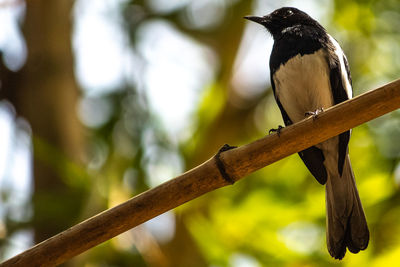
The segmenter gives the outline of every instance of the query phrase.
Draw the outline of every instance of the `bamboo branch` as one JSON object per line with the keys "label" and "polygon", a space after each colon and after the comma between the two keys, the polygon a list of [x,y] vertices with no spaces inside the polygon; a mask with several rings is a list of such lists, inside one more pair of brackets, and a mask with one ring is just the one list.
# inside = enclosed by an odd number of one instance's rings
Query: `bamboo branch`
{"label": "bamboo branch", "polygon": [[292,154],[312,146],[368,121],[392,111],[400,108],[400,79],[374,90],[366,93],[328,109],[319,115],[317,119],[309,118],[283,129],[279,136],[275,134],[267,136],[247,145],[221,153],[218,157],[213,157],[201,165],[173,179],[143,193],[117,206],[105,211],[46,240],[18,255],[4,262],[0,266],[52,266],[60,264],[81,253],[138,225],[165,212],[206,193],[229,184],[222,176],[217,161],[225,167],[223,172],[235,181],[257,170]]}

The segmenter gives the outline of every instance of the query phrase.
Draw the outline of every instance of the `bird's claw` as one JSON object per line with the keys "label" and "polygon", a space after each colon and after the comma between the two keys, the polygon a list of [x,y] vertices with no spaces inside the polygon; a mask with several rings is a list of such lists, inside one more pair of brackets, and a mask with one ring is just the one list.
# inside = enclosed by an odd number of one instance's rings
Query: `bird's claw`
{"label": "bird's claw", "polygon": [[283,126],[279,125],[278,128],[275,129],[275,128],[270,129],[268,133],[269,133],[269,135],[274,132],[276,132],[278,136],[280,136],[281,130],[281,129],[285,128]]}
{"label": "bird's claw", "polygon": [[314,121],[316,119],[317,119],[319,114],[320,114],[325,111],[324,110],[322,107],[314,111],[307,111],[305,114],[305,116],[312,116]]}

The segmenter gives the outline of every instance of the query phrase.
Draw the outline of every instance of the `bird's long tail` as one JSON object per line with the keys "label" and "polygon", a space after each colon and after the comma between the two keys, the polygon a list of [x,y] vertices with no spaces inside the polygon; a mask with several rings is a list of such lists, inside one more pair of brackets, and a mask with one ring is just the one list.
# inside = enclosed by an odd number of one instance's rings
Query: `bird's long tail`
{"label": "bird's long tail", "polygon": [[356,253],[367,248],[369,240],[369,232],[365,216],[356,185],[348,155],[345,161],[342,176],[338,175],[337,170],[334,175],[332,170],[328,170],[328,179],[326,185],[326,197],[327,219],[327,244],[330,255],[336,259],[342,259],[346,252],[346,246],[351,253]]}

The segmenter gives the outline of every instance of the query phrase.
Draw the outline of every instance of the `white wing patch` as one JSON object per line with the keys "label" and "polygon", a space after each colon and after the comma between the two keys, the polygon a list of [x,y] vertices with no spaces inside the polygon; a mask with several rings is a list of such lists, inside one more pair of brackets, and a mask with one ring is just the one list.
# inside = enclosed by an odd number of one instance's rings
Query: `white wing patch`
{"label": "white wing patch", "polygon": [[340,64],[341,76],[342,80],[342,84],[343,84],[349,99],[352,98],[352,89],[351,85],[349,81],[349,77],[348,77],[344,62],[345,55],[342,50],[340,46],[336,40],[330,35],[328,34],[329,37],[331,42],[332,42],[335,47],[335,52],[338,57]]}

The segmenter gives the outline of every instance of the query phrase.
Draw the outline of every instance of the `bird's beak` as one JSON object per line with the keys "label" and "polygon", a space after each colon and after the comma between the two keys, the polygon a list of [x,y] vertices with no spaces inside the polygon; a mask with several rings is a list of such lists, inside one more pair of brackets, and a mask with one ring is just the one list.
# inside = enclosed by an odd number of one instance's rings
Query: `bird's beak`
{"label": "bird's beak", "polygon": [[268,22],[268,17],[264,17],[252,16],[245,16],[244,18],[251,21],[258,23],[263,25],[264,24]]}

